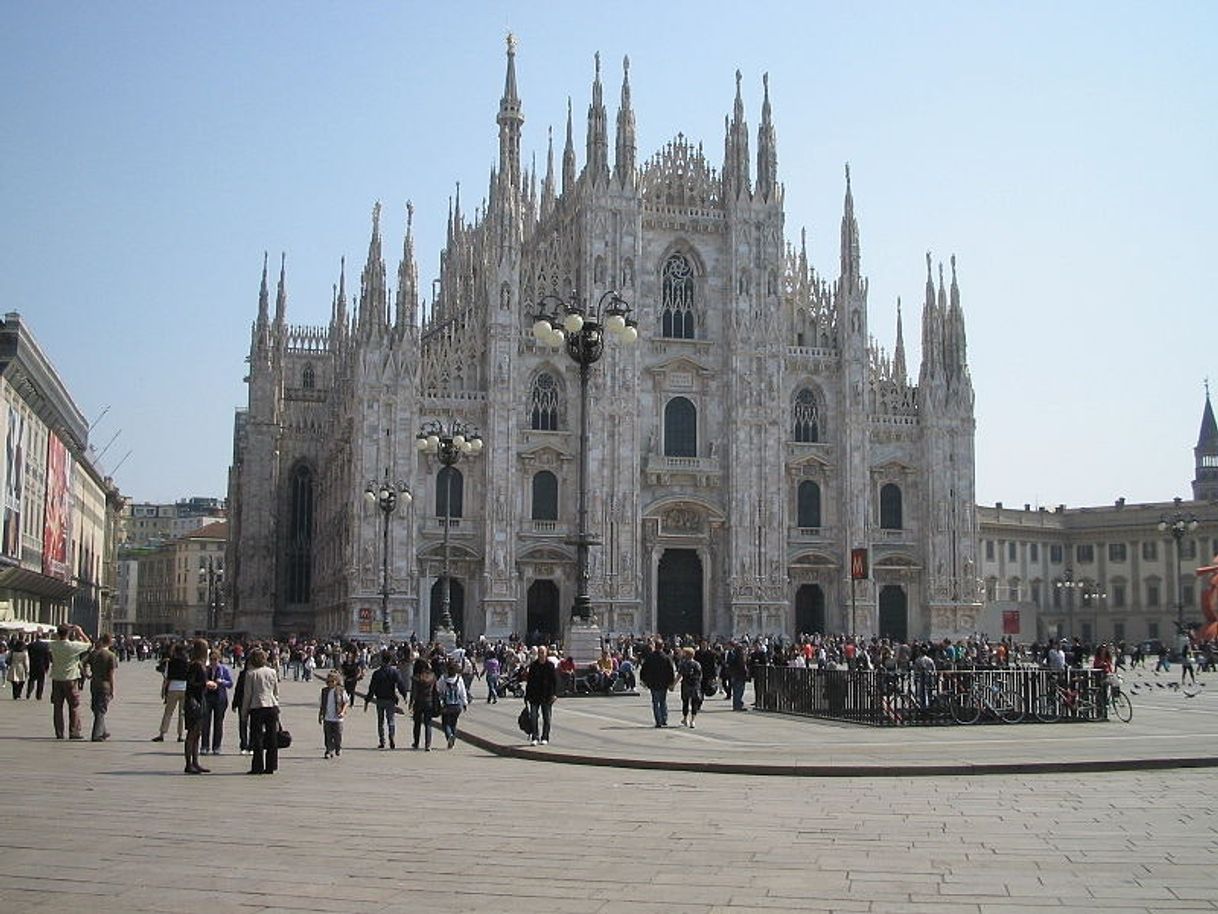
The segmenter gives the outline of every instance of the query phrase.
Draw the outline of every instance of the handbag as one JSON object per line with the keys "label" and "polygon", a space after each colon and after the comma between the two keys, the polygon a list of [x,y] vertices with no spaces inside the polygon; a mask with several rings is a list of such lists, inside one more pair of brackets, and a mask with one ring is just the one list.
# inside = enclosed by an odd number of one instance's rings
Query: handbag
{"label": "handbag", "polygon": [[531,734],[532,730],[532,720],[527,704],[521,711],[518,717],[517,723],[520,730],[526,734]]}
{"label": "handbag", "polygon": [[292,736],[289,730],[281,728],[277,731],[277,747],[280,749],[285,749],[290,748],[292,741]]}

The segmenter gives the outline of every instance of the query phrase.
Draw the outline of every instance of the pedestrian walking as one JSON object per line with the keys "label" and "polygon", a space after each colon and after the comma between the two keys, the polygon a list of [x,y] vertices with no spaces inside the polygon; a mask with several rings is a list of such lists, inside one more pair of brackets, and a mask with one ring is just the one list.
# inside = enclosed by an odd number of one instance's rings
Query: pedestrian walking
{"label": "pedestrian walking", "polygon": [[22,695],[22,690],[26,683],[29,675],[29,655],[24,641],[18,640],[13,643],[10,651],[9,666],[6,674],[6,678],[12,689],[12,696],[14,700],[19,700]]}
{"label": "pedestrian walking", "polygon": [[45,635],[40,629],[27,647],[27,651],[29,658],[29,677],[26,684],[26,698],[28,699],[33,695],[38,701],[42,700],[46,676],[51,664],[50,647],[45,639]]}
{"label": "pedestrian walking", "polygon": [[432,719],[439,711],[439,699],[436,676],[428,659],[421,657],[415,660],[411,680],[410,696],[408,704],[412,712],[413,728],[412,749],[419,750],[420,736],[425,738],[424,751],[431,751],[432,731]]}
{"label": "pedestrian walking", "polygon": [[682,703],[682,725],[695,728],[695,719],[701,708],[704,696],[703,689],[703,668],[695,656],[693,647],[684,647],[682,651],[682,659],[677,669]]}
{"label": "pedestrian walking", "polygon": [[324,758],[340,758],[342,745],[342,726],[348,707],[346,692],[341,685],[341,678],[337,672],[331,671],[326,678],[326,686],[321,690],[318,718],[323,728],[324,748]]}
{"label": "pedestrian walking", "polygon": [[184,701],[189,663],[184,642],[174,643],[164,669],[161,694],[164,705],[162,718],[157,735],[151,739],[156,742],[163,741],[176,711],[177,717],[178,742],[184,739]]}
{"label": "pedestrian walking", "polygon": [[103,741],[111,737],[105,721],[110,703],[114,700],[117,658],[111,649],[112,637],[108,634],[103,634],[98,639],[97,646],[85,661],[90,674],[90,704],[93,720],[91,739],[96,742]]}
{"label": "pedestrian walking", "polygon": [[640,670],[639,678],[651,693],[652,709],[655,728],[666,728],[668,723],[667,693],[675,686],[676,674],[671,658],[663,651],[663,642],[658,639],[651,646],[650,651],[644,656]]}
{"label": "pedestrian walking", "polygon": [[455,660],[448,660],[446,674],[438,685],[441,698],[440,712],[442,726],[447,742],[447,748],[452,749],[455,745],[457,733],[457,724],[461,713],[469,704],[469,695],[465,684],[462,666]]}
{"label": "pedestrian walking", "polygon": [[487,686],[487,703],[497,703],[499,696],[499,689],[501,665],[499,660],[494,653],[488,653],[483,662],[483,672]]}
{"label": "pedestrian walking", "polygon": [[258,775],[273,775],[278,767],[279,708],[278,685],[279,678],[274,668],[269,666],[266,652],[256,648],[249,656],[242,697],[242,709],[248,718],[249,736],[252,753],[252,765],[248,773]]}
{"label": "pedestrian walking", "polygon": [[51,658],[50,672],[52,681],[53,722],[56,739],[64,739],[64,704],[68,706],[68,737],[73,740],[83,739],[82,726],[79,710],[80,699],[78,682],[83,678],[82,657],[92,649],[92,643],[79,626],[62,623],[57,627],[56,638],[48,648]]}
{"label": "pedestrian walking", "polygon": [[390,749],[395,749],[395,716],[398,711],[397,696],[409,699],[409,693],[400,673],[393,662],[393,657],[389,649],[381,652],[381,664],[373,673],[370,679],[364,703],[364,711],[366,712],[370,701],[375,701],[377,714],[378,748],[384,749],[387,728]]}
{"label": "pedestrian walking", "polygon": [[[530,729],[530,745],[547,745],[551,736],[552,710],[557,694],[558,680],[556,667],[549,661],[547,647],[541,644],[537,649],[537,657],[527,666],[526,675],[525,700],[529,709]],[[539,717],[541,722],[541,728],[539,733]]]}

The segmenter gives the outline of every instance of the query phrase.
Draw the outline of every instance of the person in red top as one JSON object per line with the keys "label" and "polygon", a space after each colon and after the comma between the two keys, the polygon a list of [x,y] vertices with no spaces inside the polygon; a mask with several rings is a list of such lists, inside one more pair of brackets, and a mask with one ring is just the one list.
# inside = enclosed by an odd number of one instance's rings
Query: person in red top
{"label": "person in red top", "polygon": [[572,656],[567,655],[558,663],[558,670],[562,691],[569,693],[574,692],[575,682],[576,665]]}
{"label": "person in red top", "polygon": [[1092,669],[1097,670],[1101,670],[1106,673],[1113,673],[1115,670],[1110,650],[1107,645],[1101,645],[1097,651],[1093,661]]}

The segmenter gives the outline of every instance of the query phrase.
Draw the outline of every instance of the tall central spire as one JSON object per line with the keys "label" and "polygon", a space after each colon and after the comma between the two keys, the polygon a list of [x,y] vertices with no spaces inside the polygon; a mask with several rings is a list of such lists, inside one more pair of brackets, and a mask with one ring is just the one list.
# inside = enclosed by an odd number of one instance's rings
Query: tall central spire
{"label": "tall central spire", "polygon": [[603,90],[600,71],[600,56],[598,51],[595,55],[595,71],[590,104],[588,110],[585,168],[591,182],[597,184],[607,181],[609,173],[607,153],[607,117],[603,99]]}
{"label": "tall central spire", "polygon": [[840,259],[841,279],[852,284],[857,283],[861,275],[861,259],[858,224],[855,216],[849,164],[845,165],[846,187],[843,214],[841,224],[841,240]]}
{"label": "tall central spire", "polygon": [[616,150],[614,176],[619,186],[626,187],[633,184],[636,156],[635,117],[632,109],[629,76],[629,56],[623,59],[623,77],[620,106],[617,117]]}
{"label": "tall central spire", "polygon": [[772,121],[771,103],[769,94],[768,73],[763,74],[764,96],[761,119],[758,134],[757,165],[757,194],[764,201],[769,202],[775,199],[777,188],[777,162],[775,130]]}
{"label": "tall central spire", "polygon": [[732,118],[726,129],[725,146],[725,160],[723,170],[724,193],[728,200],[743,198],[747,199],[751,196],[748,134],[741,89],[742,74],[738,69],[735,74],[736,88]]}
{"label": "tall central spire", "polygon": [[524,121],[517,89],[515,62],[516,38],[510,32],[506,38],[507,50],[507,65],[504,90],[497,118],[500,145],[499,172],[502,178],[519,193],[521,187],[520,146],[522,125]]}

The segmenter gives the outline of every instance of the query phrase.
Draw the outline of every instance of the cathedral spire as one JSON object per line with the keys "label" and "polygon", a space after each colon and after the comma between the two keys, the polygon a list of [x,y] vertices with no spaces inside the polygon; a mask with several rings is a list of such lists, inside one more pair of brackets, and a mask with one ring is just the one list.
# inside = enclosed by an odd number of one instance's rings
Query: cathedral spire
{"label": "cathedral spire", "polygon": [[280,333],[286,328],[286,307],[287,303],[286,286],[286,255],[284,251],[281,255],[281,267],[277,289],[275,322],[276,332]]}
{"label": "cathedral spire", "polygon": [[345,334],[348,328],[347,298],[345,284],[345,255],[340,260],[340,275],[338,284],[337,299],[336,323],[341,332]]}
{"label": "cathedral spire", "polygon": [[591,183],[595,185],[607,180],[609,173],[607,154],[607,117],[603,99],[603,90],[600,71],[600,53],[595,52],[595,72],[587,119],[586,156],[585,169]]}
{"label": "cathedral spire", "polygon": [[547,164],[545,177],[542,184],[541,203],[541,219],[546,219],[555,207],[556,195],[554,161],[553,136],[552,126],[548,130]]}
{"label": "cathedral spire", "polygon": [[502,179],[519,193],[522,187],[520,161],[521,128],[524,121],[517,89],[515,63],[516,37],[510,33],[506,37],[507,51],[507,64],[504,91],[496,121],[499,126],[499,171]]}
{"label": "cathedral spire", "polygon": [[751,195],[748,134],[741,89],[742,75],[738,69],[735,74],[736,80],[736,91],[732,117],[727,129],[723,178],[726,200],[733,201],[742,197],[747,198]]}
{"label": "cathedral spire", "polygon": [[949,305],[945,320],[945,330],[946,344],[951,354],[949,369],[954,375],[962,375],[967,372],[967,342],[956,272],[956,258],[954,254],[950,256],[951,276],[949,295]]}
{"label": "cathedral spire", "polygon": [[264,261],[262,270],[256,326],[256,337],[263,342],[269,327],[269,300],[268,277],[268,254],[264,250]]}
{"label": "cathedral spire", "polygon": [[625,188],[633,185],[635,172],[636,150],[635,116],[632,108],[629,78],[629,56],[623,58],[623,76],[620,105],[617,117],[616,150],[614,172],[614,176],[619,186]]}
{"label": "cathedral spire", "polygon": [[933,278],[932,256],[929,250],[926,254],[926,282],[922,321],[922,364],[919,384],[923,387],[940,373],[942,340],[941,323],[937,314],[936,296]]}
{"label": "cathedral spire", "polygon": [[777,166],[776,137],[772,119],[771,103],[769,95],[768,72],[763,75],[764,95],[761,120],[758,132],[757,168],[757,192],[763,201],[770,202],[775,200],[777,192]]}
{"label": "cathedral spire", "polygon": [[566,129],[566,138],[563,156],[562,187],[562,193],[564,197],[569,193],[573,192],[575,183],[576,171],[575,154],[573,140],[573,127],[572,100],[568,96],[568,105]]}
{"label": "cathedral spire", "polygon": [[893,378],[899,385],[904,386],[907,382],[907,373],[905,347],[903,336],[901,305],[901,300],[898,296],[897,305],[896,340],[894,349],[893,364]]}
{"label": "cathedral spire", "polygon": [[406,201],[407,218],[402,257],[398,268],[398,283],[396,303],[397,310],[396,315],[395,328],[400,335],[408,329],[417,326],[418,289],[418,271],[414,253],[413,226],[414,207],[411,201]]}
{"label": "cathedral spire", "polygon": [[380,223],[381,205],[379,201],[374,206],[372,218],[372,229],[367,260],[361,276],[361,288],[359,308],[359,325],[366,335],[385,329],[387,318],[387,295],[385,269],[382,254]]}
{"label": "cathedral spire", "polygon": [[861,259],[858,224],[855,216],[849,164],[845,166],[846,185],[843,216],[841,223],[841,246],[840,255],[841,279],[851,285],[857,284],[861,275]]}

